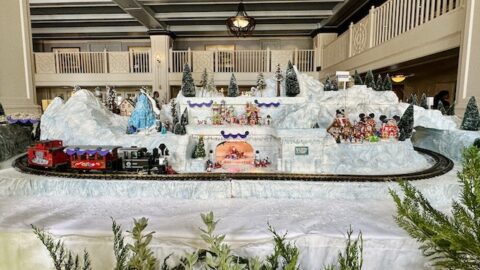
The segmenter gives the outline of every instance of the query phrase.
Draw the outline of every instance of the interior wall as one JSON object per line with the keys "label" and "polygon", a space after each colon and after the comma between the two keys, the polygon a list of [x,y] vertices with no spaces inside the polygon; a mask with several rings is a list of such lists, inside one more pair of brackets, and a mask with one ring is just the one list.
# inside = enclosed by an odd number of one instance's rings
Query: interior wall
{"label": "interior wall", "polygon": [[268,38],[241,38],[243,39],[233,38],[176,38],[173,45],[173,50],[186,50],[189,48],[192,50],[205,50],[207,45],[234,45],[236,50],[263,50],[269,48],[273,50],[288,49],[297,49],[304,50],[313,48],[313,40],[309,37],[290,37]]}
{"label": "interior wall", "polygon": [[439,92],[443,90],[449,91],[450,104],[454,102],[458,73],[458,58],[451,58],[451,59],[420,66],[417,68],[409,71],[416,75],[406,79],[403,84],[404,88],[403,89],[404,99],[408,98],[413,93],[420,97],[424,92],[428,96],[433,97]]}
{"label": "interior wall", "polygon": [[47,41],[34,41],[34,52],[52,52],[53,48],[80,48],[81,52],[87,51],[91,51],[95,52],[107,50],[108,51],[128,51],[130,47],[150,47],[151,43],[149,39],[143,39],[139,40],[69,40]]}

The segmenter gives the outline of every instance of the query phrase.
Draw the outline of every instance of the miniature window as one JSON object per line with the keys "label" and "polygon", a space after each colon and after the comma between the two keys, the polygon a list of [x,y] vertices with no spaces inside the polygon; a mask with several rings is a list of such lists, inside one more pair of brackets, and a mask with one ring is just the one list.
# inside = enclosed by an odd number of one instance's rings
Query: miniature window
{"label": "miniature window", "polygon": [[88,159],[91,160],[95,160],[95,155],[88,155]]}
{"label": "miniature window", "polygon": [[97,160],[103,160],[103,156],[99,155],[98,154]]}

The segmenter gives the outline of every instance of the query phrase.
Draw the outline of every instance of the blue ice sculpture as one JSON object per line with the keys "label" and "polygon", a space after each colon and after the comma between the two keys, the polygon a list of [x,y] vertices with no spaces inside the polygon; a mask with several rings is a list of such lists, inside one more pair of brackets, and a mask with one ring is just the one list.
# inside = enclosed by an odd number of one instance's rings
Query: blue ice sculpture
{"label": "blue ice sculpture", "polygon": [[156,125],[156,119],[151,103],[147,97],[144,93],[140,93],[134,110],[132,113],[128,122],[128,127],[133,127],[137,130],[150,128]]}

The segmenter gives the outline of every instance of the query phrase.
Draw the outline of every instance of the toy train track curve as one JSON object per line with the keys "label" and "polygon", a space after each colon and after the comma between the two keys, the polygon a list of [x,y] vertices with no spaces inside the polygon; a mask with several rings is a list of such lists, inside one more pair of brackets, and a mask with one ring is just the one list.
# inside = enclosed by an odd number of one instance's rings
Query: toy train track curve
{"label": "toy train track curve", "polygon": [[370,182],[408,180],[419,180],[431,178],[442,175],[448,172],[453,168],[454,164],[450,159],[438,153],[425,149],[414,147],[415,150],[429,157],[435,161],[434,165],[427,169],[422,171],[402,174],[382,175],[346,175],[324,174],[306,174],[284,173],[237,173],[233,174],[225,173],[186,173],[167,175],[146,175],[125,172],[103,173],[94,172],[90,173],[83,173],[71,170],[59,171],[28,167],[26,155],[21,156],[13,162],[13,166],[18,170],[25,173],[44,176],[81,179],[108,180],[135,180],[158,181],[226,181],[233,180],[288,181],[320,181],[343,182]]}

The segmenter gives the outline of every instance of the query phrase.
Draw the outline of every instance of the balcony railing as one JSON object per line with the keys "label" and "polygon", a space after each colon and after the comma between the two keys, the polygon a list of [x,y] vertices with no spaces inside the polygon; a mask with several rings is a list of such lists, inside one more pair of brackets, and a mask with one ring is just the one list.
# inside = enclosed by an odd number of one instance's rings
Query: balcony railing
{"label": "balcony railing", "polygon": [[105,52],[66,52],[44,53],[35,53],[35,68],[37,74],[78,74],[101,73],[151,73],[151,59],[150,52]]}
{"label": "balcony railing", "polygon": [[188,63],[193,72],[201,72],[205,69],[210,72],[229,73],[247,73],[270,72],[275,72],[276,67],[279,63],[283,71],[290,60],[301,72],[312,72],[316,71],[315,54],[314,50],[268,50],[234,50],[228,51],[224,50],[210,51],[198,51],[188,50],[178,51],[170,50],[170,65],[169,70],[173,73],[177,73],[182,72],[185,64]]}
{"label": "balcony railing", "polygon": [[368,49],[382,44],[404,33],[416,28],[441,16],[457,10],[464,5],[464,0],[389,0],[377,8],[373,7],[365,18],[355,24],[351,24],[349,29],[335,40],[324,47],[323,53],[324,57],[322,67],[329,67],[339,63]]}

